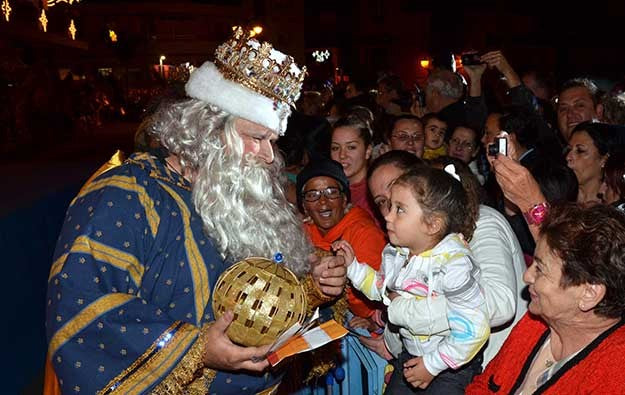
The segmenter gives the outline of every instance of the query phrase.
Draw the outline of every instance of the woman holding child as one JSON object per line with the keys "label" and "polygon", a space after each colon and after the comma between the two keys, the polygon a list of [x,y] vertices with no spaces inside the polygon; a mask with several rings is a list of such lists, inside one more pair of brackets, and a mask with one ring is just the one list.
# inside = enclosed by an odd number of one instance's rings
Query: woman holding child
{"label": "woman holding child", "polygon": [[[479,352],[488,339],[490,332],[488,313],[484,296],[478,282],[479,270],[473,261],[464,237],[471,238],[475,225],[475,215],[466,214],[467,195],[452,166],[445,171],[431,168],[413,169],[399,177],[392,185],[390,210],[385,217],[390,242],[383,251],[381,268],[377,271],[354,257],[353,250],[347,241],[337,241],[332,247],[349,262],[348,275],[354,286],[372,300],[382,300],[388,307],[388,320],[384,334],[385,343],[393,357],[394,372],[386,391],[394,394],[413,393],[416,388],[426,389],[425,393],[463,394],[466,386],[480,369],[481,359]],[[430,330],[420,331],[412,326],[414,309],[421,311],[431,310],[428,317]],[[435,303],[442,296],[446,297],[446,304]]]}

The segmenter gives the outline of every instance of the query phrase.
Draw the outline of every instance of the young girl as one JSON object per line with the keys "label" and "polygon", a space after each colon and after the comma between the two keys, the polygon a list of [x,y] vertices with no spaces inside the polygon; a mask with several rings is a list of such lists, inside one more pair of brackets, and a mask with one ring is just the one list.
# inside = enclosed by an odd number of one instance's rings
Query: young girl
{"label": "young girl", "polygon": [[[350,263],[346,273],[354,286],[372,300],[382,300],[388,307],[388,322],[384,334],[385,344],[393,356],[395,369],[387,390],[391,393],[414,393],[406,381],[413,387],[428,388],[424,393],[463,394],[464,388],[479,371],[481,361],[477,358],[471,362],[488,339],[490,332],[485,300],[476,278],[479,274],[478,269],[472,262],[470,252],[461,234],[471,237],[475,224],[475,216],[466,212],[467,196],[451,164],[447,169],[454,175],[438,169],[424,168],[409,171],[394,182],[391,191],[391,210],[385,218],[390,242],[383,251],[381,267],[377,272],[369,266],[355,260],[351,246],[345,241],[337,241],[332,247]],[[428,328],[416,328],[410,318],[417,315],[426,315],[430,318]],[[445,295],[447,303],[437,302],[437,295]]]}
{"label": "young girl", "polygon": [[429,160],[437,157],[446,155],[447,151],[445,143],[445,138],[447,130],[447,124],[434,113],[430,113],[425,115],[422,119],[425,131],[425,147],[423,157],[423,159]]}

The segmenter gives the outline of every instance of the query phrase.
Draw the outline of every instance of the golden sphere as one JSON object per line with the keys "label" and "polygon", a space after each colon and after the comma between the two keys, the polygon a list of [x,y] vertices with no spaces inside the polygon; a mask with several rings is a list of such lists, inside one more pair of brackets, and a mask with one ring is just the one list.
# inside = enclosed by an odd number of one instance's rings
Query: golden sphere
{"label": "golden sphere", "polygon": [[278,337],[297,322],[301,323],[305,320],[306,308],[306,298],[303,288],[295,275],[282,264],[278,264],[266,258],[251,257],[236,263],[226,270],[219,278],[214,288],[212,306],[216,320],[228,310],[234,311],[234,318],[226,333],[232,341],[244,346],[260,346],[273,343]]}

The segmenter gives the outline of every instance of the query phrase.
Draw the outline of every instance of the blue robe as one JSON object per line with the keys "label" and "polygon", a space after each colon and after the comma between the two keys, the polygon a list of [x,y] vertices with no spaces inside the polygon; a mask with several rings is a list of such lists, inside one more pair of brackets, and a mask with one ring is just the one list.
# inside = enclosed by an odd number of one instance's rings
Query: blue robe
{"label": "blue robe", "polygon": [[[112,169],[85,185],[70,206],[58,241],[48,282],[47,303],[47,326],[48,352],[64,393],[141,393],[153,391],[162,382],[174,380],[174,372],[197,368],[199,356],[193,353],[202,325],[214,320],[211,304],[212,285],[229,264],[223,260],[209,237],[204,233],[202,221],[193,208],[190,184],[177,174],[169,171],[162,160],[144,153],[132,155],[123,165]],[[270,373],[256,375],[250,374],[212,371],[204,369],[204,375],[209,378],[203,383],[206,393],[229,394],[254,394],[278,383],[278,376]]]}

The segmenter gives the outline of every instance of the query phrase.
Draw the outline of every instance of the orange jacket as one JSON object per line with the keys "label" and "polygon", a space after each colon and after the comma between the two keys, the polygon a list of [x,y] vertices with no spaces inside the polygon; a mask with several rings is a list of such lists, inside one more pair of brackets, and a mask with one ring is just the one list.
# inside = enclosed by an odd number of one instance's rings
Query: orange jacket
{"label": "orange jacket", "polygon": [[[305,224],[305,229],[315,247],[328,251],[330,251],[332,242],[342,239],[350,243],[354,250],[358,262],[365,262],[374,269],[378,270],[381,263],[381,253],[386,244],[385,234],[375,224],[371,216],[363,209],[359,207],[354,207],[324,236],[313,222]],[[358,291],[348,288],[347,297],[350,309],[357,316],[367,318],[374,314],[374,310],[381,308],[380,304],[369,300]]]}

